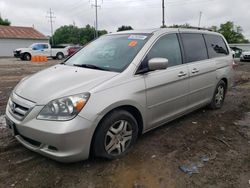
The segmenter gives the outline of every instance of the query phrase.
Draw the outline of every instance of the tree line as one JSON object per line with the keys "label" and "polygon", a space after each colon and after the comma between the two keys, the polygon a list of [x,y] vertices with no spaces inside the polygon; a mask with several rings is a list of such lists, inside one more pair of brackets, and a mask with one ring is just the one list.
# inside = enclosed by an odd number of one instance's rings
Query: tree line
{"label": "tree line", "polygon": [[[72,26],[62,26],[61,28],[57,29],[54,35],[54,39],[56,44],[64,43],[68,43],[79,44],[83,45],[89,42],[95,38],[94,36],[95,32],[95,28],[90,26],[91,25],[88,25],[84,28],[79,28]],[[224,23],[219,26],[212,26],[208,28],[203,28],[201,29],[205,29],[220,33],[225,37],[229,44],[230,43],[249,43],[249,41],[243,34],[243,30],[241,26],[235,25],[233,22],[229,21],[225,23]],[[167,26],[169,27],[167,28],[196,28],[189,25],[191,24],[185,23],[187,24]],[[123,25],[117,29],[117,32],[128,30],[133,30],[132,26],[127,26]],[[103,31],[98,31],[99,35],[100,36],[104,34],[109,33],[105,30],[101,30]]]}
{"label": "tree line", "polygon": [[[82,28],[76,27],[78,26],[68,25],[62,26],[56,30],[53,36],[54,45],[63,44],[75,44],[84,45],[88,43],[94,39],[95,37],[96,32],[94,27],[89,25],[89,24]],[[228,21],[228,22],[220,24],[220,26],[212,26],[208,28],[204,28],[202,29],[207,29],[216,32],[220,33],[225,37],[229,44],[230,43],[249,43],[249,40],[243,35],[243,31],[242,27],[234,24],[234,22]],[[187,24],[183,24],[179,25],[175,24],[167,27],[170,28],[195,28],[190,25],[191,24],[185,23]],[[133,30],[133,27],[124,25],[121,25],[117,30],[117,32],[128,30]],[[4,19],[0,16],[0,25],[7,25],[7,26],[11,25],[11,23],[8,19]],[[100,36],[108,33],[108,31],[106,30],[98,30],[98,36]]]}
{"label": "tree line", "polygon": [[3,19],[0,15],[0,25],[8,26],[12,24],[11,23],[8,19]]}
{"label": "tree line", "polygon": [[[234,22],[229,21],[227,22],[222,24],[221,23],[219,27],[217,26],[213,26],[206,28],[205,27],[200,29],[205,29],[220,33],[224,36],[228,43],[249,43],[249,40],[245,38],[244,34],[243,36],[243,31],[242,27],[234,24]],[[173,25],[169,27],[171,28],[193,28],[190,24],[186,23],[187,24],[177,25]]]}

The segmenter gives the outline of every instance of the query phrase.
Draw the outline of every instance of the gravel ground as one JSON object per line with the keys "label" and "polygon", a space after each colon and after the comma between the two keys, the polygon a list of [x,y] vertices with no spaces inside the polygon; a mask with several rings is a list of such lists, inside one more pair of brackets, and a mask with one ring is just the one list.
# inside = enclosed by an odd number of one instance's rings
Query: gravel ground
{"label": "gravel ground", "polygon": [[[100,159],[91,159],[86,161],[70,164],[62,164],[41,156],[26,149],[13,138],[5,127],[4,116],[4,112],[8,97],[11,91],[21,78],[55,64],[59,61],[50,61],[47,63],[32,63],[24,62],[14,59],[0,59],[0,187],[87,187],[91,188],[98,187],[106,187],[118,188],[122,187],[143,188],[155,188],[160,187],[164,188],[203,187],[241,187],[243,188],[250,187],[250,143],[250,63],[240,64],[236,70],[236,85],[228,92],[223,108],[219,110],[214,111],[204,108],[196,111],[154,130],[142,136],[138,141],[132,152],[121,159],[112,161],[108,161]],[[192,167],[193,173],[188,174],[181,171],[180,167],[185,170]]]}

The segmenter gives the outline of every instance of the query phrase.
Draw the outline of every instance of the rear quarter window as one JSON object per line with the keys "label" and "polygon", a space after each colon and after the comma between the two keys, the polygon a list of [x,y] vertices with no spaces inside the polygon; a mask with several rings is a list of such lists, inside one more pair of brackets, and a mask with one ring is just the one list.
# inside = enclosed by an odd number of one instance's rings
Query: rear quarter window
{"label": "rear quarter window", "polygon": [[204,38],[202,34],[190,33],[182,33],[181,36],[185,53],[186,64],[187,63],[194,62],[203,60],[208,59],[208,55],[206,46]]}
{"label": "rear quarter window", "polygon": [[206,35],[208,34],[204,35],[208,50],[209,58],[213,58],[225,56],[229,54],[229,53],[228,49],[224,40],[221,36],[217,35]]}

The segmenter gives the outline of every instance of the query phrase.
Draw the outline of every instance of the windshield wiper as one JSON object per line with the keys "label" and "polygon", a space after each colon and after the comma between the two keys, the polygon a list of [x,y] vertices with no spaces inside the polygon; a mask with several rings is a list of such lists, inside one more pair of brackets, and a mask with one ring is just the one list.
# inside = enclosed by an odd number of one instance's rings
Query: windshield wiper
{"label": "windshield wiper", "polygon": [[85,68],[87,68],[99,70],[109,71],[110,70],[101,67],[95,66],[97,65],[87,64],[74,64],[74,66]]}

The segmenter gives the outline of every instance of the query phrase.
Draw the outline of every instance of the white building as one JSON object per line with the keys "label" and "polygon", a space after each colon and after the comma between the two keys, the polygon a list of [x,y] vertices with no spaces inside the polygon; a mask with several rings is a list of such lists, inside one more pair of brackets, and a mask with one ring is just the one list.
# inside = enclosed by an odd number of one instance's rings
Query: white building
{"label": "white building", "polygon": [[49,39],[44,35],[33,28],[31,27],[25,27],[7,26],[0,26],[0,57],[12,57],[13,55],[13,51],[18,48],[22,48],[29,47],[31,44],[36,43],[45,42],[45,43],[49,42]]}

